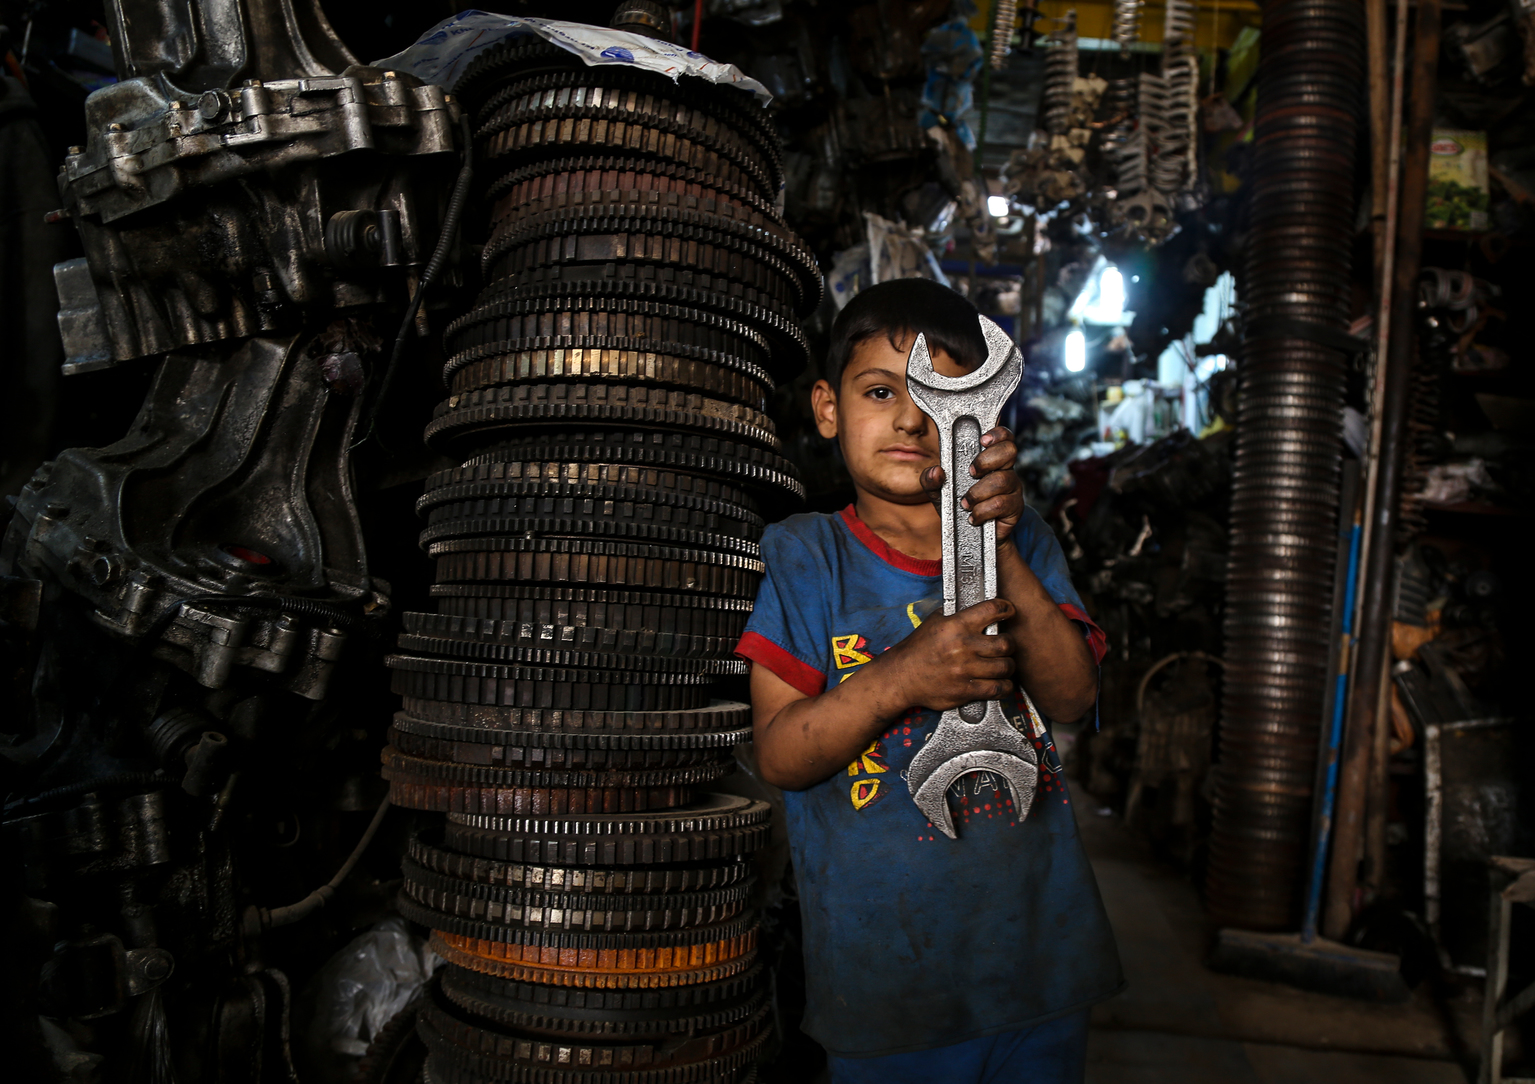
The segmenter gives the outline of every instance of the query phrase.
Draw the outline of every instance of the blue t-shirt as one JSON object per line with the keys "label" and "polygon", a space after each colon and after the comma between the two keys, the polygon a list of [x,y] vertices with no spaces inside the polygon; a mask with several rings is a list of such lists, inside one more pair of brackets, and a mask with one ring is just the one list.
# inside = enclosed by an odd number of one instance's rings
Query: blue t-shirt
{"label": "blue t-shirt", "polygon": [[[835,1056],[873,1056],[931,1048],[1038,1023],[1108,998],[1123,985],[1118,954],[1092,871],[1080,842],[1065,783],[1041,758],[1038,791],[1026,819],[1017,821],[1005,780],[982,772],[960,777],[949,793],[958,840],[949,840],[918,811],[905,784],[905,769],[938,720],[938,713],[916,709],[885,732],[844,771],[803,791],[785,792],[790,843],[801,901],[808,1000],[804,1029]],[[738,652],[808,695],[818,695],[908,636],[926,615],[942,611],[941,565],[894,552],[850,508],[836,515],[801,514],[769,527],[762,542],[767,571]],[[1057,540],[1038,514],[1028,509],[1013,534],[1022,556],[1066,614],[1083,623],[1096,657],[1102,659],[1103,636],[1082,609]]]}

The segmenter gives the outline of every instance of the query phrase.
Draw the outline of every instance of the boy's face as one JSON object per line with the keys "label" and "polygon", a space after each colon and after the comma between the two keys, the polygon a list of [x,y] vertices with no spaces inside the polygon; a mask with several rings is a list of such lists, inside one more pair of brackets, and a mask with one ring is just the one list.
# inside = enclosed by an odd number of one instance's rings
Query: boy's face
{"label": "boy's face", "polygon": [[[838,439],[850,474],[858,490],[897,504],[916,504],[930,501],[919,481],[924,470],[938,464],[939,440],[931,421],[908,396],[906,381],[907,358],[916,335],[907,333],[894,347],[885,334],[876,334],[855,346],[837,390],[824,380],[817,382],[812,392],[812,408],[821,436]],[[942,375],[959,376],[967,371],[943,350],[932,349],[933,368]]]}

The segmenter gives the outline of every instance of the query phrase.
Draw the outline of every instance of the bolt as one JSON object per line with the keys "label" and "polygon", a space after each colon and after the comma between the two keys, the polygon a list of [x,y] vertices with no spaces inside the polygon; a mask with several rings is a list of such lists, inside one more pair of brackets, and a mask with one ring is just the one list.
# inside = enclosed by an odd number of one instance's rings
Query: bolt
{"label": "bolt", "polygon": [[72,157],[82,155],[86,149],[82,146],[75,145],[68,148],[68,155]]}
{"label": "bolt", "polygon": [[118,577],[120,570],[119,564],[113,556],[109,554],[95,556],[85,567],[86,578],[97,587],[105,587]]}
{"label": "bolt", "polygon": [[171,970],[170,960],[163,954],[153,954],[144,959],[142,966],[142,974],[145,980],[152,983],[157,983],[169,977]]}
{"label": "bolt", "polygon": [[67,503],[57,500],[53,500],[48,502],[45,509],[46,514],[52,518],[63,518],[68,516],[70,512],[70,507]]}

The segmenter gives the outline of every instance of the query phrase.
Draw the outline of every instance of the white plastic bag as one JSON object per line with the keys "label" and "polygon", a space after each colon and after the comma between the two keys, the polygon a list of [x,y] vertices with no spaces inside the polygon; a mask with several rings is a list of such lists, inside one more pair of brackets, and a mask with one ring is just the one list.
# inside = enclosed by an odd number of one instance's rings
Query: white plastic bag
{"label": "white plastic bag", "polygon": [[306,1027],[309,1048],[357,1058],[364,1054],[371,1039],[420,990],[441,962],[422,939],[410,933],[406,921],[396,915],[382,921],[347,944],[325,963],[310,986],[315,995],[314,1014]]}
{"label": "white plastic bag", "polygon": [[409,73],[429,83],[452,87],[475,57],[488,48],[515,37],[534,34],[580,57],[588,66],[627,65],[655,72],[676,81],[684,74],[719,84],[734,85],[755,95],[764,106],[773,99],[765,87],[730,64],[717,62],[681,46],[631,33],[566,21],[501,15],[468,9],[438,24],[402,52],[374,62],[374,66]]}

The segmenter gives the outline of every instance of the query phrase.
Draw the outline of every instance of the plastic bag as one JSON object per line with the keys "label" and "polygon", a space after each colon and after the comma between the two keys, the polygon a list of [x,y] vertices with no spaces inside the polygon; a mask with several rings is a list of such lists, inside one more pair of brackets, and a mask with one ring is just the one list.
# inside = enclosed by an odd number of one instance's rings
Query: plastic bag
{"label": "plastic bag", "polygon": [[441,22],[402,52],[374,62],[376,67],[406,72],[428,82],[452,87],[478,54],[508,39],[534,34],[576,55],[588,66],[631,65],[664,75],[675,81],[685,74],[719,84],[733,85],[754,94],[764,106],[773,98],[763,85],[730,64],[717,62],[684,47],[635,34],[566,21],[501,15],[470,9]]}
{"label": "plastic bag", "polygon": [[405,920],[395,916],[382,921],[347,944],[325,963],[309,986],[314,998],[313,1012],[306,1029],[306,1045],[312,1053],[361,1057],[373,1037],[423,986],[441,962],[422,939],[410,933]]}

